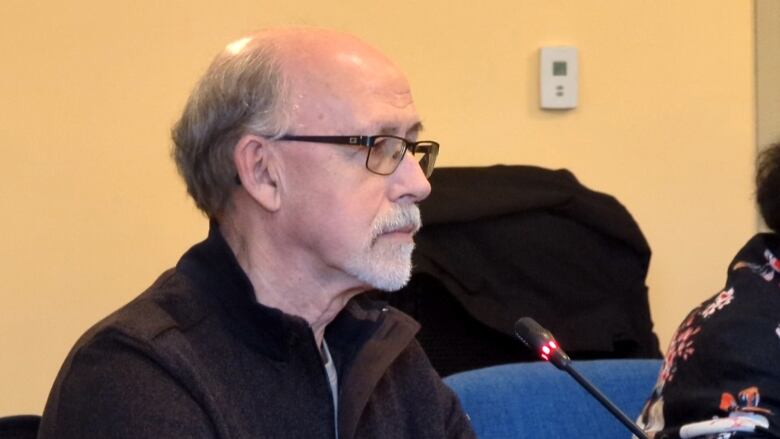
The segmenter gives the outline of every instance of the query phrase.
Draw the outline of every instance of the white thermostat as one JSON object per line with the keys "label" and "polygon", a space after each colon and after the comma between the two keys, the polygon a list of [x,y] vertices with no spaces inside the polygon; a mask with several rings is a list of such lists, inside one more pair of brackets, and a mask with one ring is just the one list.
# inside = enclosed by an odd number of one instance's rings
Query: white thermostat
{"label": "white thermostat", "polygon": [[540,49],[540,104],[542,109],[571,109],[576,108],[578,101],[578,84],[579,72],[577,48],[568,46],[544,47]]}

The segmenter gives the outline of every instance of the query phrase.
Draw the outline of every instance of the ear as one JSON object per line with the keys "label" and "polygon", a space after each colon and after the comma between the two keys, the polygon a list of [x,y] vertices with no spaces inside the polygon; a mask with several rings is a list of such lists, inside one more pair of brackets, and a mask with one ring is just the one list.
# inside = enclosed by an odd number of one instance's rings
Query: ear
{"label": "ear", "polygon": [[276,157],[268,139],[256,135],[246,134],[240,138],[236,145],[233,158],[240,183],[249,195],[259,203],[264,209],[273,212],[279,209],[281,202],[279,186],[279,168]]}

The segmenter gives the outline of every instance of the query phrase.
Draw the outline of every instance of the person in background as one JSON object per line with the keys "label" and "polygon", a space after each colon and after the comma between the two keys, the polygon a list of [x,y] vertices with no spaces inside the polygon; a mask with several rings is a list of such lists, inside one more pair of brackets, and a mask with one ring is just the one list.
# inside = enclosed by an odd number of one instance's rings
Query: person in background
{"label": "person in background", "polygon": [[739,251],[729,266],[727,280],[723,289],[690,312],[673,337],[655,388],[640,416],[639,423],[653,438],[694,438],[780,437],[780,259],[780,144],[775,144],[764,151],[759,157],[756,181],[756,196],[761,215],[771,232],[757,234]]}
{"label": "person in background", "polygon": [[388,58],[357,38],[328,29],[288,28],[264,31],[231,43],[217,56],[193,92],[173,133],[175,161],[192,198],[210,220],[209,237],[189,250],[145,292],[89,330],[70,352],[53,386],[42,419],[39,438],[471,438],[475,436],[455,394],[444,386],[415,339],[418,324],[401,312],[360,294],[370,289],[397,290],[409,280],[414,236],[421,224],[417,204],[430,193],[429,181],[439,144],[417,138],[423,128],[405,76]]}

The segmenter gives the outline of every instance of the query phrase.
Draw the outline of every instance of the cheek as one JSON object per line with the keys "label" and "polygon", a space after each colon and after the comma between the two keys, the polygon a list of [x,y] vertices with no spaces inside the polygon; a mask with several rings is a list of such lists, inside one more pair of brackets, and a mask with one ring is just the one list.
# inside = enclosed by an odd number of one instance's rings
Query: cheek
{"label": "cheek", "polygon": [[346,195],[342,201],[345,211],[349,211],[353,217],[360,220],[368,228],[376,217],[384,210],[389,208],[389,204],[386,185],[384,184],[385,178],[381,176],[370,174],[365,170],[361,170],[367,177],[355,182],[345,191]]}
{"label": "cheek", "polygon": [[363,223],[368,227],[375,217],[381,210],[387,199],[385,178],[372,174],[364,168],[364,159],[359,163],[354,163],[342,157],[338,160],[317,163],[317,169],[312,169],[299,177],[306,180],[305,186],[307,195],[307,202],[325,214],[334,217],[342,222],[356,226]]}
{"label": "cheek", "polygon": [[337,230],[342,237],[363,238],[370,233],[371,226],[380,209],[382,199],[377,196],[366,196],[358,191],[347,191],[344,195],[340,196],[332,194],[324,199],[322,205],[323,209],[328,211],[327,215],[331,221],[329,221],[332,230]]}
{"label": "cheek", "polygon": [[332,193],[323,197],[318,203],[326,214],[322,215],[327,218],[322,224],[322,228],[316,231],[320,236],[314,239],[323,239],[327,247],[338,254],[338,258],[347,257],[364,250],[371,240],[371,227],[373,222],[382,211],[384,203],[384,196],[382,192],[375,190],[368,190],[365,186],[361,188],[348,188],[340,194]]}
{"label": "cheek", "polygon": [[340,157],[329,154],[320,154],[317,158],[307,157],[307,166],[288,168],[290,178],[285,186],[289,194],[288,212],[291,216],[290,220],[298,224],[294,233],[302,233],[307,236],[299,236],[310,242],[323,242],[332,249],[344,248],[345,251],[354,251],[355,247],[366,240],[374,220],[384,210],[389,210],[385,178],[368,172],[361,163],[357,164]]}

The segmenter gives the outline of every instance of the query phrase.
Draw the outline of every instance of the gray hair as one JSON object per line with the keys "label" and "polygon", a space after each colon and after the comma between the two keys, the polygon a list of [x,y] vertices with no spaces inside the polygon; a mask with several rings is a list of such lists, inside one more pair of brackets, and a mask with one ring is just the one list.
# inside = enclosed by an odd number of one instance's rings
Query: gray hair
{"label": "gray hair", "polygon": [[198,208],[211,218],[219,216],[226,208],[232,192],[236,186],[236,169],[233,160],[234,147],[242,136],[249,133],[277,138],[287,130],[289,123],[285,108],[286,82],[271,40],[258,38],[252,40],[234,54],[229,49],[216,57],[191,94],[180,119],[172,129],[173,149],[172,154],[179,172]]}

